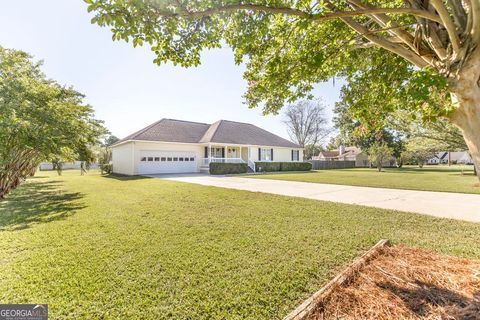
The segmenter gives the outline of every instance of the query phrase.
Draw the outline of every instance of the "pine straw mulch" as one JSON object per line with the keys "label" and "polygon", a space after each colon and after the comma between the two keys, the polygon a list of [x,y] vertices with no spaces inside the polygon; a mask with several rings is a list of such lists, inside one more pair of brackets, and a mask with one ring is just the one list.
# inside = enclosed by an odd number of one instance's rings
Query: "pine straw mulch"
{"label": "pine straw mulch", "polygon": [[319,319],[432,319],[480,319],[480,262],[454,257],[442,255],[426,250],[402,246],[394,246],[382,248],[382,253],[366,264],[349,284],[336,288],[312,315],[308,316],[308,320]]}

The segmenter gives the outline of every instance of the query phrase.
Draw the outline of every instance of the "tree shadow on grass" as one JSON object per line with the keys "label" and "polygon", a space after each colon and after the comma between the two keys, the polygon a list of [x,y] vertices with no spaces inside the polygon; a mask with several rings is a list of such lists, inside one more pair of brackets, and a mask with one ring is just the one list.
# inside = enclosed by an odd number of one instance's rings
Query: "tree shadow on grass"
{"label": "tree shadow on grass", "polygon": [[17,230],[24,229],[35,223],[44,223],[64,219],[73,214],[77,210],[85,208],[85,205],[78,201],[84,195],[78,192],[65,192],[61,190],[61,181],[53,181],[43,182],[31,181],[25,183],[15,190],[2,201],[0,203],[0,230]]}
{"label": "tree shadow on grass", "polygon": [[421,318],[426,317],[431,309],[438,309],[442,314],[442,319],[480,319],[480,291],[476,292],[473,298],[468,297],[448,289],[417,281],[415,287],[402,287],[389,283],[380,283],[379,286],[391,292],[400,298],[404,302],[406,307],[412,311],[417,316]]}
{"label": "tree shadow on grass", "polygon": [[137,175],[134,176],[117,174],[104,174],[106,175],[102,175],[102,177],[116,180],[123,181],[141,180],[144,179],[151,179],[150,177]]}

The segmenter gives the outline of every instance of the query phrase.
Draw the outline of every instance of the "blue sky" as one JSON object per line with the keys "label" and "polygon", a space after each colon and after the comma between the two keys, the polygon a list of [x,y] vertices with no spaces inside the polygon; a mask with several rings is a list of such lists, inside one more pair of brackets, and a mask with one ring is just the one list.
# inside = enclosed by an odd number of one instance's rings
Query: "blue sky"
{"label": "blue sky", "polygon": [[[112,41],[110,30],[90,24],[91,15],[87,13],[85,3],[81,0],[0,0],[0,45],[7,48],[21,49],[44,61],[43,71],[51,78],[63,84],[71,85],[77,90],[86,95],[86,102],[92,105],[95,110],[97,118],[104,120],[107,127],[113,134],[122,137],[147,125],[161,118],[172,118],[210,123],[220,119],[249,122],[287,138],[286,126],[282,123],[283,115],[262,116],[260,109],[248,109],[243,103],[242,95],[247,87],[242,77],[244,66],[235,66],[230,48],[203,52],[202,66],[186,69],[169,65],[158,66],[152,63],[154,56],[148,47],[135,48],[129,43]],[[335,87],[332,81],[317,86],[313,94],[322,97],[328,106],[327,116],[331,118],[331,108],[338,97],[340,86],[338,82]]]}

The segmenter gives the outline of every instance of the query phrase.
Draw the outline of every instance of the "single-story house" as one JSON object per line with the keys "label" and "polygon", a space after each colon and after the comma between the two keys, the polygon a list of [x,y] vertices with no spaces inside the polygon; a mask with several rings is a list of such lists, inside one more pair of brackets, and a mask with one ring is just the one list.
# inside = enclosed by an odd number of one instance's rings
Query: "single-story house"
{"label": "single-story house", "polygon": [[208,172],[210,162],[239,163],[247,163],[250,169],[255,171],[255,162],[261,161],[290,162],[303,162],[303,148],[296,144],[258,127],[252,124],[223,120],[210,124],[170,119],[162,119],[122,139],[112,146],[112,161],[114,173],[129,175],[135,175],[165,173],[181,173]]}
{"label": "single-story house", "polygon": [[427,160],[427,164],[432,164],[430,165],[439,164],[448,164],[450,161],[450,164],[473,164],[473,160],[470,155],[467,151],[463,151],[453,152],[443,151],[442,152],[438,152],[435,156]]}
{"label": "single-story house", "polygon": [[[362,149],[355,146],[340,146],[338,149],[326,151],[321,151],[318,156],[313,157],[312,160],[329,161],[355,161],[355,167],[369,167],[371,164],[368,157],[367,153],[362,150]],[[387,158],[383,162],[383,166],[386,167],[394,166],[396,161],[394,157]]]}

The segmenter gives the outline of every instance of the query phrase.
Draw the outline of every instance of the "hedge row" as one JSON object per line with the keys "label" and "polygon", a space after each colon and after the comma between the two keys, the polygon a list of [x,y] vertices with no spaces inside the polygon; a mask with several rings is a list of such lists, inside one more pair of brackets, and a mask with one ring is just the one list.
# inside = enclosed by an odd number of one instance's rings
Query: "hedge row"
{"label": "hedge row", "polygon": [[210,174],[214,175],[233,174],[247,173],[248,169],[248,167],[246,163],[217,163],[213,162],[209,164],[209,170]]}
{"label": "hedge row", "polygon": [[255,162],[255,167],[257,172],[265,172],[286,171],[310,171],[312,168],[312,164],[307,162]]}

